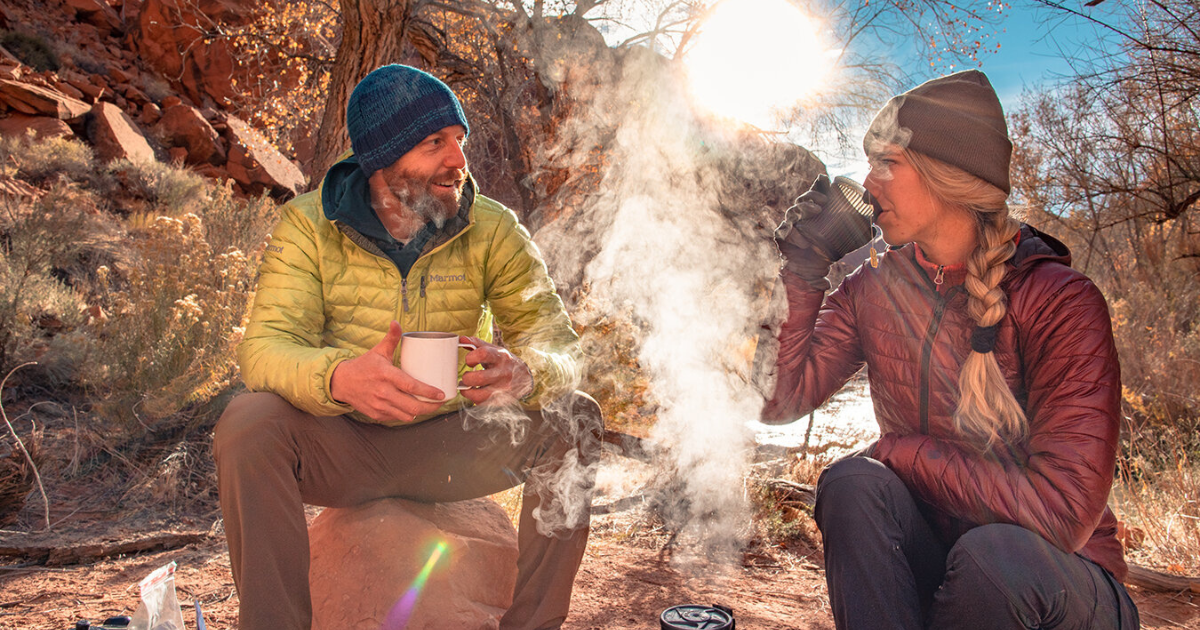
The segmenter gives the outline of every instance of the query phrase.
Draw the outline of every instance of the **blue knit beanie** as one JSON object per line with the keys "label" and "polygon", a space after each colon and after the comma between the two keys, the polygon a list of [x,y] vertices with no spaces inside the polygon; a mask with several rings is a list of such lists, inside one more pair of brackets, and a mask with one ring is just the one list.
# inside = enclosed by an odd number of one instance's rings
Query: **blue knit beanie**
{"label": "blue knit beanie", "polygon": [[432,75],[408,66],[394,64],[380,67],[371,72],[354,88],[347,105],[347,129],[361,169],[369,176],[379,169],[389,166],[429,135],[449,126],[460,125],[469,130],[465,115],[458,99],[448,86]]}

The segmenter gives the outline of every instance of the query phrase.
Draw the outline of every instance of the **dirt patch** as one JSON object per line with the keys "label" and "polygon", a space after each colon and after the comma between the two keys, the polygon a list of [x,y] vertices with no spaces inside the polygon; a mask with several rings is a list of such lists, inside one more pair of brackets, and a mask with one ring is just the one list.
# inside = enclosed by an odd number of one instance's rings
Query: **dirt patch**
{"label": "dirt patch", "polygon": [[[685,603],[720,604],[733,608],[739,628],[769,630],[833,628],[819,559],[804,545],[795,548],[759,547],[746,554],[740,567],[708,568],[699,574],[678,569],[662,546],[664,537],[642,532],[631,535],[626,524],[599,519],[575,585],[571,616],[564,628],[577,630],[656,629],[658,615],[668,607]],[[171,561],[178,562],[176,585],[188,629],[195,627],[191,602],[200,601],[209,629],[236,629],[237,601],[223,536],[214,529],[182,548],[106,558],[88,564],[58,567],[12,562],[0,567],[0,629],[69,630],[81,618],[99,620],[111,615],[132,614],[137,601],[136,585],[150,571]],[[1154,594],[1133,591],[1142,613],[1143,628],[1200,628],[1200,596],[1193,594]],[[141,533],[136,536],[147,540],[171,532]],[[4,535],[11,546],[13,533]]]}

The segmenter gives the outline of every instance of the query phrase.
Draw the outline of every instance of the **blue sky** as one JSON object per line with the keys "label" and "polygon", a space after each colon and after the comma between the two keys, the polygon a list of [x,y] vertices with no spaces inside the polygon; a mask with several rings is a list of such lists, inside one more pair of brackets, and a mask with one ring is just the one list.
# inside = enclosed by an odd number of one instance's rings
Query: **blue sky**
{"label": "blue sky", "polygon": [[[1082,46],[1094,45],[1097,40],[1096,32],[1092,25],[1081,18],[1060,15],[1049,21],[1052,14],[1044,8],[1030,8],[1026,6],[1013,6],[1009,11],[994,39],[1001,44],[999,52],[983,56],[981,69],[989,76],[1007,111],[1015,109],[1024,86],[1031,87],[1071,72],[1070,67],[1063,55],[1064,51],[1072,55]],[[1069,2],[1070,6],[1079,10],[1092,11],[1081,7],[1084,2]],[[1100,12],[1103,6],[1093,10]]]}
{"label": "blue sky", "polygon": [[[982,65],[978,68],[987,74],[998,94],[1006,112],[1014,111],[1019,107],[1021,95],[1026,88],[1049,86],[1058,79],[1071,73],[1071,68],[1064,54],[1086,54],[1097,49],[1101,44],[1097,30],[1091,23],[1081,18],[1050,12],[1046,9],[1033,7],[1030,2],[1020,2],[1006,11],[1006,16],[991,39],[1001,45],[999,51],[981,56]],[[826,161],[831,174],[843,174],[860,180],[866,175],[867,167],[865,159],[855,153],[848,162],[841,163],[835,156],[824,154],[822,158]],[[1077,10],[1096,11],[1093,15],[1111,21],[1105,3],[1094,9],[1084,9],[1082,0],[1068,3]],[[1113,2],[1114,8],[1121,3]]]}

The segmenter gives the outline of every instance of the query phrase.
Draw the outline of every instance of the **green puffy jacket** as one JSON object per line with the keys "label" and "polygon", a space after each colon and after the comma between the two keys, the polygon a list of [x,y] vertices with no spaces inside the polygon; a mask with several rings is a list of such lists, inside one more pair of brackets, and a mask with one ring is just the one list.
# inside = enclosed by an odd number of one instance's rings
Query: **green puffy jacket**
{"label": "green puffy jacket", "polygon": [[[320,416],[348,414],[361,421],[372,421],[330,396],[330,378],[337,364],[360,355],[381,342],[394,318],[404,331],[447,331],[492,341],[493,317],[505,347],[525,362],[534,375],[535,391],[522,402],[532,407],[576,387],[580,344],[536,246],[511,209],[476,193],[473,179],[466,184],[462,209],[425,245],[406,277],[375,243],[340,218],[350,213],[370,212],[365,196],[365,179],[352,158],[335,165],[318,190],[301,196],[284,205],[261,264],[259,282],[249,323],[237,350],[243,379],[250,390],[275,392],[303,411]],[[442,406],[437,413],[455,410],[468,402],[459,395]],[[392,361],[398,366],[399,348]]]}

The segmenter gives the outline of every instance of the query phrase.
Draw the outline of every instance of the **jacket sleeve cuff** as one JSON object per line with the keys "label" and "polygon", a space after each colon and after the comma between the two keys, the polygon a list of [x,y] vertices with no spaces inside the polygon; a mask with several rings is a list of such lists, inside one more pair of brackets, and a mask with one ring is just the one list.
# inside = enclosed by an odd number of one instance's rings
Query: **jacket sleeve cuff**
{"label": "jacket sleeve cuff", "polygon": [[353,411],[352,406],[334,399],[332,395],[332,376],[335,370],[340,364],[348,359],[345,356],[332,361],[325,372],[322,382],[322,388],[320,392],[321,398],[320,404],[322,409],[325,413],[321,414],[330,416],[347,414]]}

